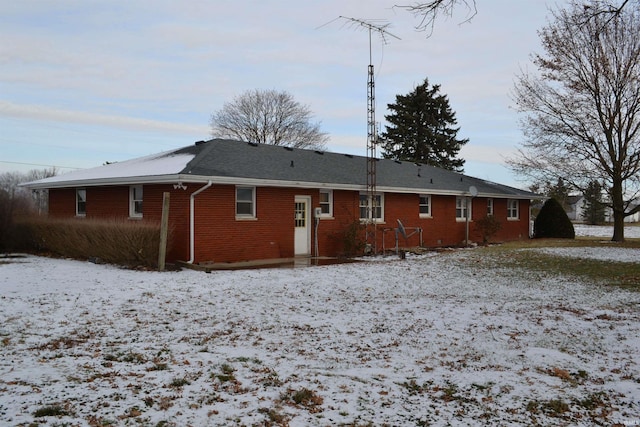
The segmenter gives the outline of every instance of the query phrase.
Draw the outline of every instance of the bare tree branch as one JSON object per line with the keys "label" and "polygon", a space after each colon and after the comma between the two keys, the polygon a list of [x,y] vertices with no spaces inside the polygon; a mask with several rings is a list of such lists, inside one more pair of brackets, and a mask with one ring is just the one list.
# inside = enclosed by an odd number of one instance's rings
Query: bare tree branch
{"label": "bare tree branch", "polygon": [[452,17],[455,9],[459,6],[465,6],[467,10],[467,17],[461,23],[470,22],[478,13],[476,4],[476,0],[431,0],[423,3],[419,2],[409,5],[395,5],[396,8],[404,9],[412,14],[419,19],[419,23],[414,27],[419,31],[426,32],[429,38],[432,34],[434,29],[435,23],[440,16],[448,17]]}

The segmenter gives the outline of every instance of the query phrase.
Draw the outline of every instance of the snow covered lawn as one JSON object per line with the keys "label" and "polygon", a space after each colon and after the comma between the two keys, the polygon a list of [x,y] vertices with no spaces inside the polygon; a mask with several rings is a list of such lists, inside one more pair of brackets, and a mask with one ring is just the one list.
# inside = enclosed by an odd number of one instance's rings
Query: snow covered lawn
{"label": "snow covered lawn", "polygon": [[640,425],[640,293],[510,268],[490,268],[477,249],[410,257],[405,262],[392,257],[368,262],[293,269],[267,269],[206,273],[187,271],[158,273],[125,270],[112,266],[30,256],[0,264],[0,424],[10,426],[44,425],[95,426],[127,425],[170,426],[285,425],[295,426],[438,425]]}

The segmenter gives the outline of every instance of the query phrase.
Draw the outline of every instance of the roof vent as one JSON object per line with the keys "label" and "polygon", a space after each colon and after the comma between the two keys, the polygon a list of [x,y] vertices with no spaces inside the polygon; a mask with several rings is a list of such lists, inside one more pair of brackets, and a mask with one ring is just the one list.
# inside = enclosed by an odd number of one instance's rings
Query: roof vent
{"label": "roof vent", "polygon": [[402,164],[402,162],[398,160],[394,160],[394,162],[398,164]]}
{"label": "roof vent", "polygon": [[259,144],[255,142],[248,142],[248,145],[255,147],[257,147]]}
{"label": "roof vent", "polygon": [[345,154],[343,155],[349,158],[353,158],[353,155],[349,154]]}
{"label": "roof vent", "polygon": [[283,148],[288,151],[293,151],[293,147],[285,146]]}
{"label": "roof vent", "polygon": [[206,143],[206,141],[202,140],[198,141],[196,141],[195,144],[195,146],[198,146]]}
{"label": "roof vent", "polygon": [[315,153],[320,155],[324,155],[324,152],[323,151],[315,150]]}

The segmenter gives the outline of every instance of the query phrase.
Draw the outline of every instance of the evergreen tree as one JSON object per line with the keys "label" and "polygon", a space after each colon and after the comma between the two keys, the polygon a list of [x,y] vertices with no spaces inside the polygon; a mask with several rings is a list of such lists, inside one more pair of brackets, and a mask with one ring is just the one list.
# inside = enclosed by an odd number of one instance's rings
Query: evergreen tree
{"label": "evergreen tree", "polygon": [[566,212],[569,208],[568,199],[570,190],[563,179],[564,178],[559,177],[556,184],[552,186],[549,182],[547,185],[546,195],[550,198],[552,198],[559,202]]}
{"label": "evergreen tree", "polygon": [[459,172],[463,171],[464,160],[456,157],[461,147],[468,142],[468,139],[457,139],[457,134],[460,128],[454,126],[458,123],[450,106],[447,96],[439,93],[440,85],[429,86],[428,78],[407,95],[396,95],[396,104],[387,104],[391,114],[384,116],[389,124],[381,135],[382,143],[383,157],[427,164]]}
{"label": "evergreen tree", "polygon": [[602,200],[602,196],[603,186],[597,181],[591,181],[586,189],[584,193],[584,198],[582,218],[588,224],[593,225],[602,224],[605,220],[605,205]]}
{"label": "evergreen tree", "polygon": [[575,230],[565,211],[556,199],[550,198],[544,204],[534,222],[534,238],[564,238],[575,239]]}

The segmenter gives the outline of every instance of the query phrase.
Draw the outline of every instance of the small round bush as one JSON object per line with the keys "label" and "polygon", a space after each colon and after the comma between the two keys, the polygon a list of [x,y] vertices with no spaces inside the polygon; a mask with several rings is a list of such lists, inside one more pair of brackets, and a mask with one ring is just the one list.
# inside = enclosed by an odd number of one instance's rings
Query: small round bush
{"label": "small round bush", "polygon": [[544,204],[534,222],[534,238],[562,238],[575,239],[575,231],[573,226],[565,211],[556,199],[550,197]]}

